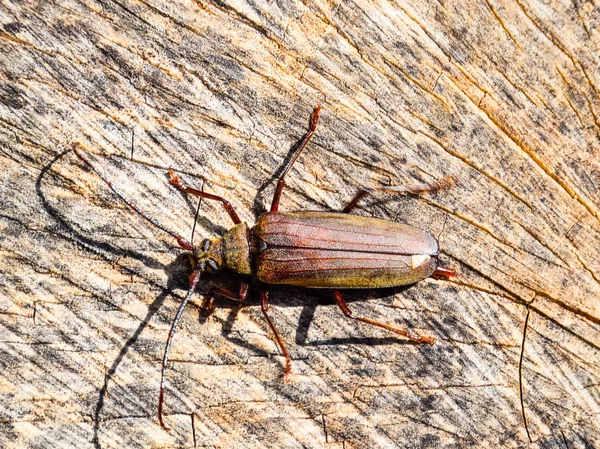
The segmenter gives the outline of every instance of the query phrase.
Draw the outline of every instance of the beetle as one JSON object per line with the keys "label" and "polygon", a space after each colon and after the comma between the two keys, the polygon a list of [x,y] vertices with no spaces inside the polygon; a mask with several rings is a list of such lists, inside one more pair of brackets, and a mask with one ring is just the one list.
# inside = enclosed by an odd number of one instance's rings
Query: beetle
{"label": "beetle", "polygon": [[220,237],[204,240],[197,246],[165,226],[142,210],[119,191],[82,153],[78,143],[73,144],[73,152],[107,184],[120,199],[153,225],[174,237],[180,247],[190,253],[193,269],[189,277],[190,287],[173,320],[167,340],[162,363],[158,408],[158,419],[161,426],[166,430],[162,415],[168,357],[174,334],[184,309],[199,283],[202,272],[227,269],[243,276],[238,293],[215,286],[210,290],[205,302],[210,307],[215,296],[221,296],[237,301],[243,301],[247,296],[251,277],[261,284],[261,310],[285,359],[284,380],[291,374],[291,357],[278,331],[268,313],[269,298],[264,286],[268,284],[281,284],[313,288],[331,289],[338,305],[346,317],[391,331],[416,343],[434,344],[433,338],[412,333],[375,320],[354,315],[344,300],[339,289],[371,289],[408,285],[429,277],[448,279],[455,275],[455,269],[438,264],[439,246],[437,240],[431,233],[405,224],[349,214],[364,197],[375,192],[410,193],[434,191],[451,185],[451,178],[447,177],[435,183],[403,187],[396,186],[361,189],[341,212],[302,211],[296,212],[279,212],[279,204],[286,176],[314,134],[319,119],[321,107],[317,106],[311,116],[310,127],[280,175],[269,211],[260,215],[252,228],[240,219],[230,202],[222,197],[187,186],[173,170],[169,171],[170,183],[185,193],[221,203],[235,225]]}

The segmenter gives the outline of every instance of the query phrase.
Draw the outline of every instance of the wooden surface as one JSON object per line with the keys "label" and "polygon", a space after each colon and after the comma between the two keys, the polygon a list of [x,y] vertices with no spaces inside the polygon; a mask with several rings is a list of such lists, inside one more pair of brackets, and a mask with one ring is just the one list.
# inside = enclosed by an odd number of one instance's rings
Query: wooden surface
{"label": "wooden surface", "polygon": [[[375,448],[502,447],[581,448],[600,447],[600,6],[598,1],[489,0],[479,1],[220,1],[95,0],[47,2],[3,0],[0,7],[0,447],[9,448],[233,447],[238,448]],[[410,288],[347,294],[354,311],[437,338],[435,346],[417,346],[346,319],[327,293],[273,288],[271,313],[294,359],[293,383],[282,382],[283,360],[262,317],[256,287],[244,306],[220,299],[213,317],[200,319],[198,305],[212,282],[234,288],[238,281],[229,275],[208,278],[183,316],[167,377],[166,421],[173,431],[164,432],[155,420],[161,359],[169,325],[186,289],[189,266],[172,240],[125,207],[68,149],[79,141],[113,182],[158,220],[189,237],[197,204],[170,187],[164,171],[174,167],[188,183],[229,198],[244,221],[252,223],[271,201],[275,176],[306,129],[314,105],[324,106],[316,136],[291,173],[280,209],[340,210],[361,186],[400,185],[455,176],[459,182],[452,190],[416,197],[379,196],[362,204],[357,213],[418,225],[440,236],[443,260],[459,272],[453,283],[428,280]],[[195,235],[213,237],[231,225],[220,205],[204,201]]]}

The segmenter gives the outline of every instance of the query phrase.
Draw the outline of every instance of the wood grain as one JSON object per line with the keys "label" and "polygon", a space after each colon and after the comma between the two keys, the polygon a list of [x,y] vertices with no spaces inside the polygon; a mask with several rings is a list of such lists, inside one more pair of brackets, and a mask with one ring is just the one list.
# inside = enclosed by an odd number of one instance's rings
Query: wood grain
{"label": "wood grain", "polygon": [[[47,2],[0,1],[0,401],[0,447],[9,448],[233,447],[238,448],[415,448],[498,447],[600,448],[600,5],[598,1],[486,0],[370,1],[220,0],[216,1],[98,0]],[[122,204],[68,149],[78,141],[112,181],[145,210],[185,236],[190,236],[197,203],[169,186],[166,171],[173,167],[188,183],[230,199],[241,218],[252,224],[270,201],[276,175],[307,128],[313,106],[323,105],[322,119],[310,146],[291,172],[279,210],[340,210],[360,187],[430,182],[451,174],[459,181],[453,189],[429,195],[402,197],[380,195],[364,203],[357,213],[416,225],[439,235],[443,261],[460,273],[452,283],[428,280],[406,289],[347,293],[353,311],[437,338],[435,346],[420,347],[346,319],[328,294],[290,288],[271,290],[272,316],[294,359],[294,382],[282,382],[283,360],[261,315],[256,288],[243,306],[223,300],[209,319],[199,317],[198,306],[212,282],[234,288],[239,281],[226,275],[203,284],[184,316],[174,343],[167,383],[166,421],[173,431],[163,432],[156,420],[160,362],[170,322],[186,290],[189,264],[172,241]],[[195,237],[220,235],[231,223],[219,204],[203,201]]]}

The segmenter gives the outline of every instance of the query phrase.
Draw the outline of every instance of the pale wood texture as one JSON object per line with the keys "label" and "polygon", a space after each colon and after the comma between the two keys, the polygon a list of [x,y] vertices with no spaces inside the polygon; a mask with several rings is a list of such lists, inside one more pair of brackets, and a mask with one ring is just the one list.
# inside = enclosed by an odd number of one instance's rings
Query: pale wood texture
{"label": "pale wood texture", "polygon": [[[0,446],[4,448],[121,448],[125,447],[348,448],[520,447],[559,448],[600,447],[600,3],[596,1],[501,0],[463,1],[243,1],[2,1],[0,8],[0,268]],[[356,311],[437,338],[435,346],[416,346],[345,318],[328,294],[285,288],[271,290],[271,313],[294,359],[293,383],[282,382],[283,360],[262,317],[256,287],[243,307],[223,299],[210,319],[199,319],[198,306],[209,285],[205,283],[184,316],[174,344],[167,384],[166,420],[173,430],[165,433],[155,421],[161,358],[170,323],[186,289],[189,266],[172,241],[122,204],[68,149],[77,140],[123,191],[160,221],[189,237],[197,203],[170,187],[164,171],[174,167],[188,183],[229,198],[242,218],[252,224],[270,202],[274,177],[308,127],[309,114],[317,103],[324,107],[315,139],[291,172],[279,209],[340,210],[361,186],[398,185],[456,176],[458,185],[446,192],[401,198],[382,195],[363,203],[357,213],[405,222],[439,233],[443,259],[460,273],[452,283],[428,280],[410,288],[348,294],[349,305]],[[231,222],[219,205],[203,201],[196,236],[218,236]],[[237,281],[228,275],[209,278],[235,289]]]}

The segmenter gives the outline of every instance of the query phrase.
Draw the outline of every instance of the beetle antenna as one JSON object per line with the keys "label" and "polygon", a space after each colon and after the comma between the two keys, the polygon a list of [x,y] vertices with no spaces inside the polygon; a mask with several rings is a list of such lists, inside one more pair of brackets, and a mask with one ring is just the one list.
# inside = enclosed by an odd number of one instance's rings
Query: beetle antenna
{"label": "beetle antenna", "polygon": [[[199,199],[197,208],[194,220],[190,241],[193,246],[193,243],[195,232],[197,222],[199,214],[200,206],[202,201],[202,197],[199,198]],[[202,184],[200,190],[203,191],[204,181],[203,179]]]}
{"label": "beetle antenna", "polygon": [[113,185],[83,154],[79,151],[80,145],[79,143],[73,143],[72,149],[76,156],[81,160],[105,182],[108,186],[123,202],[153,225],[158,228],[174,237],[182,248],[189,251],[193,250],[192,244],[180,235],[163,225],[155,219],[143,211],[118,190]]}
{"label": "beetle antenna", "polygon": [[445,219],[443,223],[442,229],[439,233],[437,239],[439,242],[442,233],[444,232],[445,228],[448,218],[448,213],[445,214]]}
{"label": "beetle antenna", "polygon": [[[431,276],[436,279],[448,280],[456,275],[456,271],[454,268],[445,266],[439,265]],[[446,223],[448,219],[448,214],[446,213],[445,217],[446,217],[443,224],[442,229],[438,235],[437,240],[439,241],[441,234],[444,232]]]}
{"label": "beetle antenna", "polygon": [[175,333],[178,323],[187,304],[194,293],[200,279],[201,274],[201,270],[196,270],[189,276],[190,284],[190,288],[185,298],[181,304],[173,321],[169,332],[162,363],[160,386],[158,408],[158,419],[161,426],[164,430],[169,430],[163,422],[162,412],[164,401],[165,374],[167,366],[169,353],[173,337]]}

